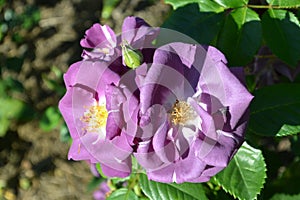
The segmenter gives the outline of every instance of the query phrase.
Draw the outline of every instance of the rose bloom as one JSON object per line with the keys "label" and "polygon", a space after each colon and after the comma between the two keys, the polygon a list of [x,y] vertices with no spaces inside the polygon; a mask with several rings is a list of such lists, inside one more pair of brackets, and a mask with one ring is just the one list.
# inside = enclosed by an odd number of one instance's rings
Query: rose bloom
{"label": "rose bloom", "polygon": [[188,182],[204,182],[226,167],[242,143],[244,139],[249,104],[253,97],[247,90],[243,83],[243,68],[233,68],[229,69],[226,65],[226,60],[223,54],[215,48],[210,46],[206,47],[178,42],[165,45],[155,51],[152,64],[139,86],[140,93],[139,100],[139,126],[135,138],[134,155],[140,165],[144,167],[149,179],[156,181],[168,183],[173,182],[179,183]]}
{"label": "rose bloom", "polygon": [[[108,176],[127,177],[131,172],[131,157],[132,149],[131,145],[133,138],[131,132],[132,130],[127,128],[127,118],[119,111],[118,106],[126,106],[121,103],[116,106],[113,104],[116,100],[120,100],[124,99],[123,94],[117,95],[111,94],[113,86],[121,86],[127,83],[120,81],[121,76],[130,70],[122,61],[120,44],[124,41],[132,46],[139,49],[143,52],[145,47],[151,44],[152,40],[156,37],[158,29],[153,29],[142,19],[135,17],[129,17],[124,20],[122,34],[118,38],[115,34],[108,26],[104,25],[96,24],[86,31],[85,38],[80,43],[83,47],[92,49],[83,51],[83,60],[76,63],[72,64],[64,76],[65,85],[67,89],[66,93],[59,103],[59,108],[66,122],[73,141],[69,151],[68,158],[75,160],[86,160],[90,163],[100,163],[103,173]],[[152,51],[144,50],[150,54],[145,54],[144,59],[145,62],[152,62],[153,49]]]}

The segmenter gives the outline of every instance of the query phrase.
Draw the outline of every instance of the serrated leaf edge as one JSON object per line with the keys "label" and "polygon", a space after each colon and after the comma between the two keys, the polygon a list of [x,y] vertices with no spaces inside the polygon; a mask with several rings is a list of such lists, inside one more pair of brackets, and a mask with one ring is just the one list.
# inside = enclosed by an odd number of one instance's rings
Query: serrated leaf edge
{"label": "serrated leaf edge", "polygon": [[[178,194],[178,190],[179,191],[184,194],[184,195],[193,198],[191,199],[195,199],[196,198],[192,195],[188,193],[187,193],[183,190],[172,185],[172,183],[162,183],[160,184],[165,184],[165,186],[169,186],[174,189],[177,193]],[[148,178],[146,174],[144,174],[147,178],[146,180],[149,182],[151,181],[155,184],[155,188],[154,190],[156,190],[160,195],[161,196],[162,196],[160,190],[158,190],[159,186],[158,187],[158,183],[161,183],[159,182],[153,181],[148,179]],[[152,200],[156,200],[157,199],[153,199],[147,195],[144,191],[144,189],[141,183],[140,184],[142,190],[148,198]],[[150,186],[149,185],[148,183],[146,187],[150,190],[149,191],[152,193],[153,193],[153,188],[152,190]],[[167,193],[165,194],[167,194],[169,198],[170,196],[169,187],[165,187],[167,188]],[[178,195],[176,195],[178,196],[180,195]]]}
{"label": "serrated leaf edge", "polygon": [[[238,198],[240,200],[248,200],[250,199],[241,198],[237,196],[232,192],[226,188],[221,184],[217,178],[215,178],[215,180],[218,185],[219,186],[226,192],[233,196],[234,198]],[[259,149],[255,149],[257,148],[252,147],[254,149],[261,152],[262,158],[264,165],[264,170],[265,168],[264,172],[266,172],[268,171],[267,170],[265,159],[263,155],[261,150]],[[263,178],[262,187],[260,189],[263,189],[264,187],[265,182],[266,184],[266,180],[267,176],[266,173],[265,174],[265,176]],[[261,190],[260,191],[256,193],[256,197],[253,200],[257,199],[257,195],[260,194],[260,193]],[[244,143],[243,145],[246,144],[251,147],[251,146],[245,142]],[[235,159],[235,156],[232,158]]]}

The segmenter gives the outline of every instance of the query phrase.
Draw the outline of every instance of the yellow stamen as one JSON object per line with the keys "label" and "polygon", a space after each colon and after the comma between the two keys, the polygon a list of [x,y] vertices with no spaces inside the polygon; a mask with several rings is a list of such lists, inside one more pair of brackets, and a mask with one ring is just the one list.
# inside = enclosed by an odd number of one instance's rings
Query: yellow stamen
{"label": "yellow stamen", "polygon": [[107,116],[108,118],[108,113],[106,109],[105,105],[99,105],[97,102],[96,105],[93,105],[89,107],[88,108],[86,112],[85,111],[83,117],[81,117],[81,121],[86,123],[87,125],[85,128],[86,131],[91,132],[96,132],[100,131],[100,129],[106,126]]}
{"label": "yellow stamen", "polygon": [[179,101],[177,99],[173,106],[171,112],[171,120],[174,125],[183,125],[189,120],[190,120],[195,117],[195,113],[191,107],[188,103],[184,101]]}

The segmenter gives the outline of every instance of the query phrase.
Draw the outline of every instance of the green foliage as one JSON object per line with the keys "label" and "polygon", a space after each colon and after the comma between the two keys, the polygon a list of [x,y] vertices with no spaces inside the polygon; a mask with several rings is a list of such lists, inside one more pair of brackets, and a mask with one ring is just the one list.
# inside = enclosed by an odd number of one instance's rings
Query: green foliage
{"label": "green foliage", "polygon": [[273,196],[270,200],[299,200],[300,198],[300,194],[296,195],[291,195],[281,194],[277,194]]}
{"label": "green foliage", "polygon": [[226,56],[229,61],[229,64],[232,66],[244,65],[250,62],[260,46],[261,42],[261,35],[262,33],[260,19],[257,13],[250,9],[246,7],[242,7],[234,10],[226,17],[223,27],[219,35],[217,42],[217,46]]}
{"label": "green foliage", "polygon": [[300,156],[300,135],[296,136],[298,135],[293,136],[290,140],[291,144],[291,149],[294,155],[299,156]]}
{"label": "green foliage", "polygon": [[116,190],[107,198],[105,199],[110,200],[137,200],[139,199],[137,195],[132,191],[125,188],[121,188],[121,189]]}
{"label": "green foliage", "polygon": [[300,5],[300,0],[266,0],[270,5],[279,6],[294,8],[295,7],[299,7]]}
{"label": "green foliage", "polygon": [[198,42],[202,44],[208,44],[212,42],[216,38],[218,33],[221,28],[221,21],[223,17],[224,13],[203,12],[199,12],[199,6],[196,4],[193,4],[186,6],[174,11],[171,16],[167,19],[163,25],[163,28],[173,29],[189,36],[194,39]]}
{"label": "green foliage", "polygon": [[[227,57],[230,66],[245,65],[249,64],[253,59],[256,53],[261,45],[262,37],[273,52],[277,56],[285,62],[292,66],[296,66],[300,59],[300,31],[299,19],[291,12],[283,9],[288,8],[300,8],[299,0],[295,1],[280,1],[278,0],[268,1],[270,5],[252,5],[246,0],[185,0],[181,1],[175,0],[166,0],[166,2],[172,5],[175,11],[167,20],[164,27],[180,31],[192,37],[198,42],[202,44],[209,44],[218,47]],[[259,15],[256,9],[267,9],[263,16]],[[198,12],[195,6],[198,6]]]}
{"label": "green foliage", "polygon": [[245,5],[247,5],[248,1],[249,0],[213,0],[220,5],[221,5],[225,8],[236,8],[241,7]]}
{"label": "green foliage", "polygon": [[[174,9],[184,6],[188,4],[194,3],[198,3],[200,7],[201,10],[202,6],[210,9],[206,9],[200,11],[209,11],[207,10],[214,11],[218,11],[223,10],[229,8],[236,8],[241,7],[248,4],[248,0],[165,0],[165,2],[170,4],[172,5]],[[222,6],[222,10],[221,8]]]}
{"label": "green foliage", "polygon": [[284,10],[276,10],[270,9],[266,12],[265,12],[262,18],[262,24],[264,36],[266,42],[275,55],[276,55],[281,59],[292,66],[296,66],[300,58],[300,25],[299,21],[295,15],[291,12]]}
{"label": "green foliage", "polygon": [[271,86],[265,87],[258,90],[254,93],[255,97],[251,105],[251,112],[248,130],[249,130],[248,134],[254,134],[262,136],[282,136],[291,135],[299,133],[300,129],[299,125],[300,119],[300,84],[277,84]]}
{"label": "green foliage", "polygon": [[161,183],[148,180],[147,176],[143,174],[140,174],[140,183],[142,190],[145,194],[148,197],[152,200],[157,200],[158,198],[165,199],[177,199],[202,200],[208,199],[207,198],[203,188],[201,184],[192,183],[174,184],[176,183],[169,184]]}
{"label": "green foliage", "polygon": [[260,192],[265,182],[266,174],[266,167],[263,156],[261,151],[252,147],[245,142],[233,158],[227,167],[221,172],[215,176],[217,182],[223,189],[231,194],[235,197],[241,200],[248,200],[255,199]]}
{"label": "green foliage", "polygon": [[211,0],[200,0],[202,1],[198,1],[198,2],[200,9],[201,12],[214,12],[216,13],[223,12],[225,8],[217,3]]}

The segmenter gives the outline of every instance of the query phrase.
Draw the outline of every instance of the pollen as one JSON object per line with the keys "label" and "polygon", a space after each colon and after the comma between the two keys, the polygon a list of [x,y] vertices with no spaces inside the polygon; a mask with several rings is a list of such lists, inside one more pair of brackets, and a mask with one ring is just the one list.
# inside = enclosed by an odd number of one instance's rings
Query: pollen
{"label": "pollen", "polygon": [[176,100],[176,101],[173,106],[171,112],[170,116],[171,118],[171,122],[175,125],[185,125],[187,121],[188,121],[194,118],[195,117],[195,113],[192,108],[187,102],[183,101]]}
{"label": "pollen", "polygon": [[86,110],[81,118],[81,121],[86,123],[86,127],[84,129],[89,132],[98,132],[106,126],[107,116],[108,118],[108,113],[104,104],[94,103],[94,105],[87,107],[87,110]]}

